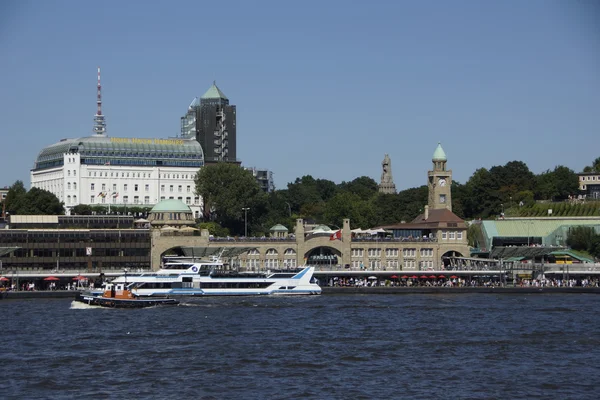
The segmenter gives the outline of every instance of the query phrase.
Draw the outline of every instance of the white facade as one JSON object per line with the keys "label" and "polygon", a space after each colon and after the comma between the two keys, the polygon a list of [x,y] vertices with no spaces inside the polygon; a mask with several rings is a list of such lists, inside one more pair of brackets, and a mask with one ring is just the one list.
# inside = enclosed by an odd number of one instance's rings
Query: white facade
{"label": "white facade", "polygon": [[52,192],[64,203],[68,214],[71,208],[79,204],[94,205],[138,206],[151,207],[163,199],[179,199],[191,208],[196,218],[200,217],[202,203],[200,198],[194,194],[195,186],[194,179],[198,168],[172,167],[140,166],[80,165],[78,154],[64,154],[64,166],[40,171],[31,171],[31,182],[32,186]]}
{"label": "white facade", "polygon": [[[200,167],[154,165],[114,165],[115,162],[107,161],[102,164],[82,162],[82,155],[78,152],[70,151],[55,156],[56,163],[61,165],[42,168],[34,168],[31,172],[31,186],[46,190],[54,194],[64,203],[67,215],[74,206],[81,204],[91,205],[152,207],[163,199],[178,199],[188,205],[192,210],[196,218],[201,217],[202,203],[201,197],[195,195],[195,187],[194,178]],[[131,164],[135,164],[135,158],[126,160]],[[148,164],[148,158],[143,161]]]}

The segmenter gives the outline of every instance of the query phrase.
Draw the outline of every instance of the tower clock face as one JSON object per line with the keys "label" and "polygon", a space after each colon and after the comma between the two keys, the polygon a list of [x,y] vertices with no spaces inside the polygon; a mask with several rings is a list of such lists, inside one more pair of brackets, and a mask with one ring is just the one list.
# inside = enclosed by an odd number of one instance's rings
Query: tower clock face
{"label": "tower clock face", "polygon": [[438,180],[438,184],[442,187],[444,187],[446,184],[446,180],[443,178],[442,178]]}

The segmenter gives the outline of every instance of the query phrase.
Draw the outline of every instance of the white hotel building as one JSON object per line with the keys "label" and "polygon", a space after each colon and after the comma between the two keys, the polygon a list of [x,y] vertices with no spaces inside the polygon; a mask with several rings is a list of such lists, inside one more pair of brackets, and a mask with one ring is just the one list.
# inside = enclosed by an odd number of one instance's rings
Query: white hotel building
{"label": "white hotel building", "polygon": [[202,199],[195,195],[195,186],[194,179],[197,172],[204,164],[204,157],[200,143],[193,139],[149,139],[109,137],[103,134],[97,134],[93,136],[75,139],[64,139],[59,142],[44,148],[39,154],[31,173],[31,186],[52,192],[65,204],[66,214],[78,204],[151,207],[163,199],[178,199],[189,205],[197,219],[201,214]]}

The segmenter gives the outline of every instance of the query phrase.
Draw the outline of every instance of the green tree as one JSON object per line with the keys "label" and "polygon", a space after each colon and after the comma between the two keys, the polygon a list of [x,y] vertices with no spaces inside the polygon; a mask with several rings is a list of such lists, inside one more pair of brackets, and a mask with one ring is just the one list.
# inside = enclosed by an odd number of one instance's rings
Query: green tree
{"label": "green tree", "polygon": [[583,170],[583,172],[589,173],[594,172],[600,172],[600,156],[593,161],[593,162],[591,166],[586,166]]}
{"label": "green tree", "polygon": [[463,209],[466,216],[474,218],[479,217],[486,218],[495,213],[499,213],[501,201],[496,190],[494,189],[497,185],[494,180],[494,178],[486,168],[479,168],[466,183],[466,191],[471,195],[464,200]]}
{"label": "green tree", "polygon": [[[287,197],[291,207],[292,211],[302,214],[300,210],[308,204],[318,204],[324,202],[316,181],[312,176],[307,175],[300,178],[298,178],[292,183],[288,183],[287,190]],[[305,217],[308,215],[301,215]]]}
{"label": "green tree", "polygon": [[412,188],[404,190],[398,193],[399,200],[399,213],[397,222],[401,222],[404,221],[409,222],[413,220],[424,211],[424,206],[428,204],[428,187],[424,185],[417,188]]}
{"label": "green tree", "polygon": [[243,208],[249,207],[255,214],[258,206],[264,207],[264,201],[260,198],[265,196],[251,172],[231,163],[218,163],[203,167],[197,174],[195,179],[196,189],[196,194],[202,197],[204,202],[204,217],[210,221],[215,221],[225,228],[233,228],[233,232],[241,233],[245,215]]}
{"label": "green tree", "polygon": [[89,205],[80,204],[78,205],[77,205],[71,209],[71,214],[76,215],[91,215],[92,213],[92,207]]}
{"label": "green tree", "polygon": [[198,229],[204,229],[208,230],[210,234],[216,237],[224,237],[229,236],[230,233],[228,229],[221,226],[217,223],[213,221],[209,222],[203,222],[197,225]]}
{"label": "green tree", "polygon": [[64,214],[64,209],[63,205],[55,195],[48,191],[34,187],[27,192],[22,181],[16,181],[10,188],[6,198],[7,208],[7,212],[14,215],[60,215]]}
{"label": "green tree", "polygon": [[537,184],[535,190],[535,195],[537,199],[558,201],[568,199],[569,195],[573,195],[578,192],[579,184],[578,177],[576,173],[567,167],[563,166],[556,166],[553,171],[548,170],[541,174],[537,178]]}
{"label": "green tree", "polygon": [[573,249],[587,252],[595,257],[600,257],[600,235],[595,232],[594,228],[583,226],[569,228],[569,232],[566,241],[567,245]]}
{"label": "green tree", "polygon": [[336,225],[341,227],[344,218],[349,218],[353,227],[357,227],[368,228],[373,227],[376,223],[376,216],[372,204],[368,199],[364,200],[357,194],[346,191],[342,191],[333,197],[327,204],[323,213],[324,222],[331,225]]}
{"label": "green tree", "polygon": [[342,182],[339,186],[340,190],[349,192],[358,195],[362,199],[368,199],[374,196],[378,193],[378,185],[375,180],[371,178],[366,176],[362,176],[355,179],[349,182]]}
{"label": "green tree", "polygon": [[64,214],[64,209],[63,204],[53,193],[36,187],[34,187],[25,194],[25,205],[20,214],[37,215],[60,215]]}
{"label": "green tree", "polygon": [[14,184],[10,186],[9,190],[5,199],[6,210],[9,214],[13,214],[17,215],[23,213],[21,212],[25,207],[24,201],[27,191],[22,181],[17,180]]}

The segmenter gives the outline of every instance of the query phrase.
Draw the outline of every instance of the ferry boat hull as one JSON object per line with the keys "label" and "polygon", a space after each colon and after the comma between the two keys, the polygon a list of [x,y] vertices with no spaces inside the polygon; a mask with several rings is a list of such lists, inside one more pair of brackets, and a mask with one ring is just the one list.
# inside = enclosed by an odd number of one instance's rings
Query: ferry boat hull
{"label": "ferry boat hull", "polygon": [[321,294],[321,288],[313,279],[314,267],[306,267],[300,271],[294,272],[287,271],[263,274],[256,273],[252,274],[218,270],[223,265],[216,262],[208,262],[206,263],[174,263],[156,272],[136,275],[124,275],[113,280],[114,284],[123,284],[139,298],[161,296],[245,296],[282,295],[316,295]]}

